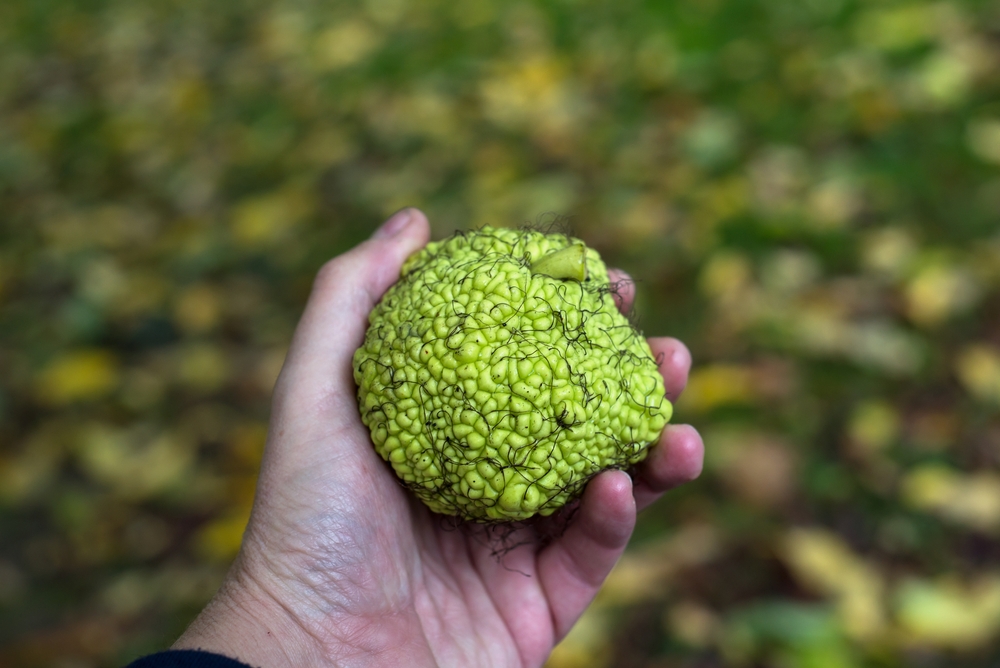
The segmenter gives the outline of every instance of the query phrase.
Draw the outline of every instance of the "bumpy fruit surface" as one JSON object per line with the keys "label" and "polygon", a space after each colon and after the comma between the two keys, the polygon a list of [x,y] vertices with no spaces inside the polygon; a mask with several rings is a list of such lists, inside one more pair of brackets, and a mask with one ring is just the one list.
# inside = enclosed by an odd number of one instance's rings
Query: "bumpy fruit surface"
{"label": "bumpy fruit surface", "polygon": [[361,414],[379,454],[388,461],[405,484],[434,511],[477,521],[518,520],[554,512],[578,494],[588,480],[604,469],[627,467],[644,459],[648,446],[657,440],[672,411],[657,366],[646,341],[617,309],[607,270],[596,251],[565,235],[488,227],[430,244],[406,260],[399,280],[372,311],[365,341],[353,358]]}

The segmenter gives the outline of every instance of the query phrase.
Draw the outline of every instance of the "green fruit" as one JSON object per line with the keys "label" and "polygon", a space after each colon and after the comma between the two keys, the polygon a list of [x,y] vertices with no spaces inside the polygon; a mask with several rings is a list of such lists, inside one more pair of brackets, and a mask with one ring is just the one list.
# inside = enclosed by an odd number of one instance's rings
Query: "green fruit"
{"label": "green fruit", "polygon": [[609,468],[626,468],[642,460],[672,414],[657,365],[644,338],[617,309],[606,268],[596,251],[565,235],[486,228],[431,243],[404,262],[400,278],[372,311],[364,345],[355,353],[353,363],[362,420],[369,427],[376,449],[409,488],[434,511],[476,521],[518,520],[550,514],[578,495],[589,478]]}

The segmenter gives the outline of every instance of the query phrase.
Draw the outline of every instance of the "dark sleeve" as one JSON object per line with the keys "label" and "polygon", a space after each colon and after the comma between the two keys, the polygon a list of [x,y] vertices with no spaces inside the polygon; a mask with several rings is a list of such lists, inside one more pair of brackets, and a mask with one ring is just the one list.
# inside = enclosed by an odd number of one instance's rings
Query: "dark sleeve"
{"label": "dark sleeve", "polygon": [[198,650],[170,650],[143,657],[129,664],[126,668],[250,668],[248,665],[222,655]]}

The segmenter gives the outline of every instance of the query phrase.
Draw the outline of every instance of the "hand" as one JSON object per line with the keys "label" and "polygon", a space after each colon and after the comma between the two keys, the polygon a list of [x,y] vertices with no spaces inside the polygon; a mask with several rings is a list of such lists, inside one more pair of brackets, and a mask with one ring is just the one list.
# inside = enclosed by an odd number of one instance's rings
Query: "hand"
{"label": "hand", "polygon": [[[373,449],[368,430],[359,419],[351,359],[364,337],[369,310],[398,277],[403,260],[427,242],[430,228],[422,212],[407,208],[389,219],[370,240],[325,265],[319,274],[275,388],[272,419],[252,515],[239,555],[219,593],[174,646],[204,649],[267,668],[286,666],[540,666],[583,612],[622,553],[633,530],[637,512],[676,484],[694,479],[701,471],[703,448],[699,434],[689,426],[670,424],[633,481],[621,470],[601,473],[588,484],[575,517],[561,536],[545,545],[526,527],[517,538],[520,545],[498,560],[472,531],[449,529],[406,491]],[[669,398],[675,399],[686,383],[691,358],[683,343],[667,337],[648,339],[659,360]],[[618,301],[627,310],[633,295],[626,289]]]}

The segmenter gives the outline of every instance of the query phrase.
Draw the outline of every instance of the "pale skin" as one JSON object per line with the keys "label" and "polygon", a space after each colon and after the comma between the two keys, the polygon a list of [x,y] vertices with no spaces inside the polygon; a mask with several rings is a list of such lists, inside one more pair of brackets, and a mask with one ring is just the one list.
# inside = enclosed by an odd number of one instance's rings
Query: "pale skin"
{"label": "pale skin", "polygon": [[[592,479],[568,528],[556,539],[544,544],[525,528],[521,545],[498,559],[475,532],[450,528],[399,485],[390,468],[378,457],[358,413],[351,365],[352,355],[363,339],[369,311],[399,274],[403,260],[429,240],[428,220],[417,209],[404,209],[388,220],[369,241],[330,261],[319,272],[274,391],[271,421],[252,516],[239,554],[219,592],[175,644],[173,649],[205,649],[265,668],[339,666],[539,667],[586,609],[625,548],[639,512],[667,490],[699,476],[704,450],[699,434],[688,425],[669,425],[633,478],[621,471],[606,471]],[[674,338],[649,338],[670,398],[676,399],[686,382],[691,360],[687,347]],[[631,306],[632,290],[622,289],[618,301],[624,311]]]}

